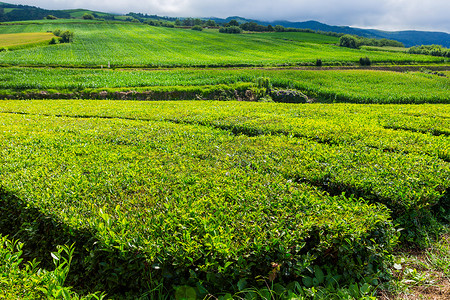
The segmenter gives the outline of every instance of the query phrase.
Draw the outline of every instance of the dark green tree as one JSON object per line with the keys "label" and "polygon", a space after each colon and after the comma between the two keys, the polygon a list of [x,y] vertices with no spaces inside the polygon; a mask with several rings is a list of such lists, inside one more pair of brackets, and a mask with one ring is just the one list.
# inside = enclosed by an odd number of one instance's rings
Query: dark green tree
{"label": "dark green tree", "polygon": [[285,27],[284,27],[280,25],[276,25],[274,28],[276,32],[283,32],[285,31]]}
{"label": "dark green tree", "polygon": [[87,20],[93,20],[94,18],[95,17],[91,14],[85,13],[82,17],[82,19]]}
{"label": "dark green tree", "polygon": [[239,26],[239,25],[238,21],[237,21],[233,19],[233,21],[232,19],[229,23],[228,22],[229,26]]}
{"label": "dark green tree", "polygon": [[359,47],[359,43],[357,38],[351,35],[345,35],[341,37],[339,41],[339,46],[344,47],[353,48],[355,49]]}
{"label": "dark green tree", "polygon": [[74,33],[70,31],[63,31],[65,32],[61,33],[61,42],[64,43],[71,43],[73,41]]}
{"label": "dark green tree", "polygon": [[217,25],[215,21],[213,20],[207,20],[205,24],[207,27],[216,27]]}

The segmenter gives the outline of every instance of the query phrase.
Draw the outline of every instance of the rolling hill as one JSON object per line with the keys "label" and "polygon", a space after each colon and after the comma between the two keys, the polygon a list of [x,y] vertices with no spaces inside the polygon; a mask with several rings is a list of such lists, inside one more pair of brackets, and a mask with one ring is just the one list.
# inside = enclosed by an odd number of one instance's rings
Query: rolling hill
{"label": "rolling hill", "polygon": [[[298,22],[280,21],[266,22],[258,20],[254,20],[233,16],[225,19],[215,18],[209,18],[219,23],[224,23],[234,19],[241,23],[248,22],[254,22],[264,25],[281,25],[285,27],[299,28],[350,34],[372,38],[385,38],[399,41],[405,44],[406,47],[421,45],[439,44],[445,47],[450,47],[450,34],[443,32],[438,32],[416,31],[412,30],[406,31],[384,31],[373,29],[363,29],[346,26],[335,26],[329,25],[315,21]],[[114,19],[120,15],[93,11],[85,9],[57,10],[48,10],[36,7],[23,5],[18,5],[0,2],[0,22],[12,21],[37,20],[42,19],[49,15],[52,15],[58,18],[80,18],[86,13],[92,14],[96,17],[106,19]]]}

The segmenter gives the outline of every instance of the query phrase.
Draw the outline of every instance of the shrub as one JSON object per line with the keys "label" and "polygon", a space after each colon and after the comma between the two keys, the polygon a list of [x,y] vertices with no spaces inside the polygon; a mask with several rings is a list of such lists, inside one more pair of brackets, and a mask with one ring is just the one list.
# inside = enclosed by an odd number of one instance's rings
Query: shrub
{"label": "shrub", "polygon": [[210,27],[216,27],[217,25],[215,21],[213,20],[208,20],[207,22],[206,20],[205,26]]}
{"label": "shrub", "polygon": [[54,20],[58,18],[52,15],[49,15],[45,17],[45,19],[52,20]]}
{"label": "shrub", "polygon": [[363,66],[369,66],[371,65],[371,61],[369,57],[362,58],[362,56],[359,60],[360,65]]}
{"label": "shrub", "polygon": [[85,13],[82,17],[82,19],[87,20],[93,20],[94,18],[95,17],[91,14]]}
{"label": "shrub", "polygon": [[0,52],[6,52],[8,49],[5,47],[0,47]]}
{"label": "shrub", "polygon": [[355,49],[359,47],[359,43],[357,38],[353,36],[349,35],[345,35],[341,37],[339,41],[339,46],[344,47],[353,48]]}
{"label": "shrub", "polygon": [[242,33],[242,29],[239,27],[235,26],[232,26],[228,27],[223,27],[219,29],[220,34],[221,33],[238,34]]}
{"label": "shrub", "polygon": [[74,246],[57,246],[57,252],[51,253],[55,267],[54,271],[49,271],[38,268],[38,262],[34,260],[27,263],[23,263],[23,243],[8,239],[0,234],[0,298],[17,299],[78,299],[82,300],[105,299],[105,294],[96,293],[81,297],[74,292],[71,287],[63,287],[68,274],[73,256]]}
{"label": "shrub", "polygon": [[232,19],[229,23],[228,22],[229,26],[233,27],[231,26],[239,26],[239,25],[238,21],[237,21],[233,19],[233,21]]}
{"label": "shrub", "polygon": [[59,43],[59,39],[58,39],[55,37],[54,37],[50,40],[49,44],[51,45]]}
{"label": "shrub", "polygon": [[73,41],[73,39],[74,33],[70,31],[66,31],[62,33],[60,37],[61,37],[60,41],[63,43],[69,43]]}
{"label": "shrub", "polygon": [[278,32],[283,32],[285,31],[285,27],[284,27],[280,25],[276,25],[274,28],[275,31]]}
{"label": "shrub", "polygon": [[318,66],[322,66],[322,64],[323,64],[321,59],[317,59],[315,65]]}
{"label": "shrub", "polygon": [[201,31],[203,30],[202,26],[198,25],[196,25],[191,28],[192,30]]}
{"label": "shrub", "polygon": [[260,77],[256,79],[256,83],[258,88],[264,88],[268,90],[269,90],[273,87],[272,86],[270,82],[270,78],[264,77]]}
{"label": "shrub", "polygon": [[53,31],[53,33],[55,36],[59,36],[60,38],[62,31],[59,29],[57,29]]}

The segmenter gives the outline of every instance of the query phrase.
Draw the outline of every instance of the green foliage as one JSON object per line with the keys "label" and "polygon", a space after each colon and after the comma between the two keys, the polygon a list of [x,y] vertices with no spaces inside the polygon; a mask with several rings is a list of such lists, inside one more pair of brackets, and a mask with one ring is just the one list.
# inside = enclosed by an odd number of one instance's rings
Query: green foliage
{"label": "green foliage", "polygon": [[58,18],[52,15],[47,15],[45,18],[49,20],[54,20],[58,19]]}
{"label": "green foliage", "polygon": [[240,27],[236,26],[230,26],[228,27],[223,27],[219,29],[219,32],[222,33],[234,34],[238,34],[242,33],[242,29]]}
{"label": "green foliage", "polygon": [[403,43],[394,40],[382,39],[373,39],[367,38],[351,35],[344,35],[340,37],[339,44],[342,47],[354,48],[355,49],[359,48],[362,46],[386,47],[404,47]]}
{"label": "green foliage", "polygon": [[[300,70],[268,70],[246,69],[235,70],[197,69],[154,70],[150,71],[140,70],[119,71],[109,70],[83,70],[56,68],[4,68],[0,74],[0,97],[25,99],[40,98],[92,98],[91,92],[109,91],[108,86],[113,92],[126,92],[135,91],[143,94],[147,91],[157,91],[162,96],[148,99],[216,99],[215,94],[221,90],[231,91],[231,95],[224,98],[235,99],[234,90],[240,92],[255,84],[257,78],[262,77],[269,78],[272,85],[282,90],[294,90],[299,91],[314,101],[319,102],[387,103],[449,103],[450,81],[449,77],[429,75],[423,73],[377,72],[365,70],[324,70],[320,72]],[[181,93],[176,98],[164,97],[164,93],[171,94]],[[121,99],[119,96],[111,99]],[[439,131],[439,125],[434,128]]]}
{"label": "green foliage", "polygon": [[349,35],[345,35],[339,38],[339,46],[342,47],[352,48],[355,49],[359,47],[360,45],[357,38],[355,36]]}
{"label": "green foliage", "polygon": [[93,15],[88,13],[85,13],[82,17],[82,19],[87,20],[91,20],[95,19]]}
{"label": "green foliage", "polygon": [[270,82],[270,78],[264,77],[260,77],[256,79],[256,84],[258,88],[266,88],[264,89],[269,90],[273,87],[272,86]]}
{"label": "green foliage", "polygon": [[274,28],[275,31],[278,32],[284,32],[285,30],[285,28],[284,27],[280,25],[276,25]]}
{"label": "green foliage", "polygon": [[371,65],[371,61],[369,57],[361,57],[359,60],[359,64],[362,66],[369,66]]}
{"label": "green foliage", "polygon": [[90,294],[86,296],[79,297],[71,288],[63,286],[69,272],[70,266],[73,256],[73,246],[57,246],[57,252],[51,253],[55,268],[52,272],[38,268],[38,262],[34,260],[25,263],[22,258],[23,252],[23,243],[9,240],[5,237],[0,235],[0,297],[8,299],[69,299],[92,300],[99,300],[105,298],[105,294],[101,293]]}
{"label": "green foliage", "polygon": [[230,20],[230,22],[228,22],[228,24],[231,28],[233,26],[235,27],[239,27],[239,24],[236,20],[232,19],[234,20]]}
{"label": "green foliage", "polygon": [[63,32],[62,32],[60,36],[61,38],[61,43],[71,43],[73,41],[74,33],[70,31],[65,31]]}
{"label": "green foliage", "polygon": [[[357,169],[365,159],[377,157],[376,163],[385,169],[382,152],[363,148],[369,155],[355,161],[353,149],[346,146],[332,146],[297,138],[258,135],[252,126],[228,125],[215,116],[187,114],[209,126],[161,122],[162,112],[169,118],[182,118],[174,109],[186,109],[182,107],[133,110],[129,103],[123,103],[130,113],[140,111],[147,114],[147,121],[89,118],[73,119],[52,117],[50,122],[42,122],[46,117],[26,116],[30,121],[24,123],[21,115],[6,115],[2,126],[13,129],[21,135],[2,135],[2,180],[3,186],[23,199],[37,199],[33,203],[53,219],[63,222],[70,228],[91,228],[99,242],[96,251],[90,239],[81,246],[89,252],[84,257],[94,257],[84,262],[89,271],[83,277],[104,285],[106,291],[117,285],[137,289],[151,271],[158,279],[167,278],[166,285],[193,286],[193,282],[201,282],[209,292],[230,289],[244,277],[251,286],[255,277],[269,274],[279,282],[287,282],[307,272],[308,265],[335,265],[328,274],[342,274],[341,283],[352,281],[355,276],[383,273],[390,257],[383,252],[395,245],[395,235],[390,224],[388,210],[382,205],[374,205],[350,196],[333,196],[295,178],[306,178],[312,184],[340,182],[339,187],[351,179],[338,171],[331,176],[327,164],[343,170],[353,166],[352,181],[367,172],[366,168]],[[387,176],[381,172],[372,178],[358,180],[367,187],[375,185],[377,176]],[[72,106],[78,102],[66,102],[63,108],[79,116],[83,113]],[[115,272],[120,280],[106,274],[126,263],[128,268]],[[120,112],[121,106],[107,104],[112,110],[126,118],[128,113]],[[393,161],[403,160],[399,166],[408,165],[408,157],[396,156]],[[210,105],[209,113],[223,113]],[[205,112],[208,105],[205,101],[200,110]],[[148,116],[154,116],[159,121],[149,121]],[[22,182],[26,185],[17,189],[17,182]],[[226,113],[229,117],[245,115]],[[265,120],[260,120],[266,124],[278,124]],[[96,111],[86,106],[91,115]],[[39,165],[32,163],[40,156]],[[28,155],[31,146],[34,155]],[[98,271],[99,261],[104,263]],[[344,160],[342,153],[349,152]]]}
{"label": "green foliage", "polygon": [[[58,37],[59,37],[58,41],[61,43],[70,43],[73,41],[74,33],[70,31],[66,30],[67,31],[63,31],[59,29],[57,29],[53,31],[53,34]],[[54,39],[54,38],[53,37],[51,42],[50,40],[50,44],[54,44],[57,43],[55,38],[55,42]]]}
{"label": "green foliage", "polygon": [[269,25],[269,26],[260,25],[254,22],[248,22],[240,25],[239,25],[242,30],[247,31],[259,32],[274,31],[273,27]]}
{"label": "green foliage", "polygon": [[[0,110],[29,115],[2,114],[1,169],[3,187],[27,204],[37,208],[51,219],[68,225],[64,231],[86,251],[76,263],[84,265],[81,274],[116,294],[121,290],[144,292],[142,282],[149,282],[148,276],[167,287],[181,287],[179,293],[191,293],[193,288],[199,296],[259,285],[257,275],[284,287],[300,277],[303,293],[314,293],[336,280],[351,295],[372,291],[365,283],[376,285],[375,281],[386,279],[391,250],[397,238],[389,219],[400,222],[409,216],[418,223],[402,231],[402,237],[414,236],[415,230],[426,230],[431,219],[425,212],[441,205],[450,181],[450,166],[438,157],[449,144],[445,136],[430,136],[405,130],[394,131],[383,127],[385,120],[407,119],[410,113],[423,122],[437,118],[441,128],[445,128],[448,109],[444,106],[424,106],[290,105],[262,103],[222,102],[168,102],[162,103],[106,101],[3,101]],[[3,203],[2,222],[13,219],[34,220],[14,199],[9,206]],[[97,243],[90,238],[79,238],[71,231],[80,228],[90,229]],[[43,247],[37,223],[26,230]],[[43,234],[48,234],[52,227],[45,224]],[[368,278],[361,282],[355,283],[353,278]]]}
{"label": "green foliage", "polygon": [[409,48],[408,52],[412,54],[421,54],[434,56],[443,57],[450,57],[450,49],[442,47],[443,46],[437,45],[431,45],[427,46],[421,45],[423,46],[417,46]]}
{"label": "green foliage", "polygon": [[203,31],[203,27],[199,25],[196,25],[194,26],[190,29],[197,31]]}
{"label": "green foliage", "polygon": [[59,43],[59,39],[58,39],[54,37],[50,40],[49,44],[51,45],[58,44]]}

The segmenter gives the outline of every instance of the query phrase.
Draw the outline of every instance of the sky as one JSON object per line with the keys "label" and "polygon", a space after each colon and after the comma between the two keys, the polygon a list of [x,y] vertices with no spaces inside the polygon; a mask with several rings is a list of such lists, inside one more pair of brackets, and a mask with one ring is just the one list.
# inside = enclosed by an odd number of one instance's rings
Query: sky
{"label": "sky", "polygon": [[384,30],[421,30],[450,32],[450,0],[314,0],[257,0],[253,1],[235,0],[131,0],[1,0],[9,3],[36,6],[48,9],[63,9],[82,8],[104,12],[117,13],[139,12],[164,16],[181,17],[216,17],[225,18],[229,16],[237,16],[265,21],[283,20],[292,21],[303,21],[314,20],[331,25],[341,25],[364,28],[372,28]]}

